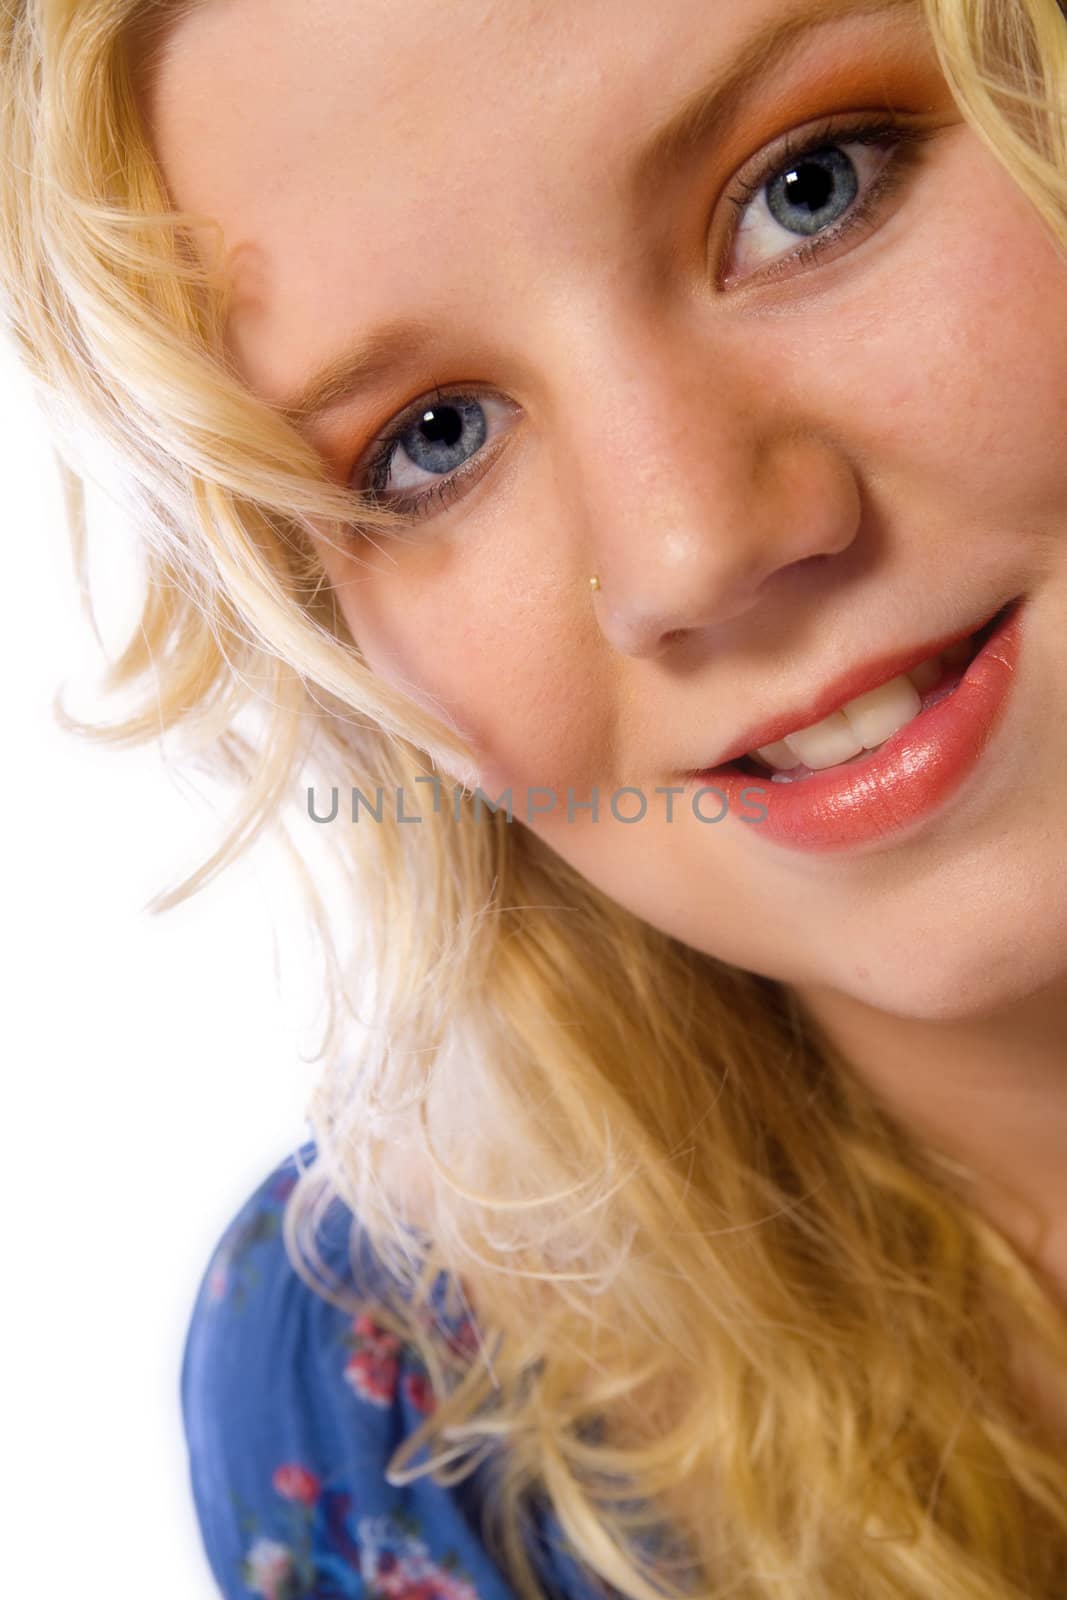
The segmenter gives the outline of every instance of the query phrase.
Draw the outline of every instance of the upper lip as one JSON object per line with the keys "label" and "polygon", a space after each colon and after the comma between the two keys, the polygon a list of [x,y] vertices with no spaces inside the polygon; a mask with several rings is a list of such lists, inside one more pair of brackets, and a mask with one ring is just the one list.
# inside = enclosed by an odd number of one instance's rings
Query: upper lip
{"label": "upper lip", "polygon": [[751,726],[700,772],[708,772],[784,738],[787,734],[813,726],[856,697],[887,682],[981,631],[1004,609],[1003,604],[986,614],[983,619],[938,638],[880,654],[840,674],[804,703]]}

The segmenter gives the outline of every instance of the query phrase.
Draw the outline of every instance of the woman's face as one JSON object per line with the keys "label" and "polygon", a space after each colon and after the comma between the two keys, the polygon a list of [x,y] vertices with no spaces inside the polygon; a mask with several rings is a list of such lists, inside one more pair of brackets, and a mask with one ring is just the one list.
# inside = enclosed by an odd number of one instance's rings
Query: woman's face
{"label": "woman's face", "polygon": [[[176,26],[150,105],[157,146],[176,204],[213,213],[225,228],[239,290],[229,340],[253,390],[285,405],[329,358],[410,324],[388,358],[365,364],[362,384],[305,427],[338,479],[371,486],[389,503],[424,495],[403,533],[321,546],[351,633],[374,671],[445,711],[474,742],[487,795],[511,788],[516,815],[606,893],[658,927],[730,963],[795,984],[823,985],[900,1016],[947,1019],[1029,993],[1067,968],[1067,739],[1062,711],[1067,654],[1067,267],[1030,207],[956,109],[915,6],[745,0],[452,0],[446,9],[400,0],[213,0]],[[712,766],[756,725],[811,704],[852,666],[970,632],[1015,596],[1027,596],[1012,692],[982,752],[939,803],[880,834],[813,849],[784,841],[733,808],[715,824],[695,814],[688,774]],[[669,143],[655,137],[687,101],[729,77],[773,24],[779,47]],[[823,155],[798,168],[797,153],[812,134]],[[398,425],[401,441],[386,461],[377,442]],[[884,125],[926,137],[894,144]],[[761,781],[765,809],[783,787]]]}

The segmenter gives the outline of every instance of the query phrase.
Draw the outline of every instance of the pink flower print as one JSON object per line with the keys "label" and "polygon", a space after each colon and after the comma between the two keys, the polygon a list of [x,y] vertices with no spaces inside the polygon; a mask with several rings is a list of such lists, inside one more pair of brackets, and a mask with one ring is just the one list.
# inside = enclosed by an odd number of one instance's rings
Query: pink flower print
{"label": "pink flower print", "polygon": [[436,1409],[436,1399],[427,1376],[423,1371],[405,1374],[403,1382],[404,1391],[414,1406],[425,1415]]}
{"label": "pink flower print", "polygon": [[450,1316],[443,1312],[435,1312],[431,1307],[420,1307],[419,1317],[423,1327],[434,1337],[440,1339],[453,1354],[461,1358],[474,1356],[478,1351],[480,1342],[478,1330],[470,1315],[466,1313]]}
{"label": "pink flower print", "polygon": [[400,1340],[376,1323],[366,1312],[355,1318],[349,1342],[353,1350],[344,1367],[344,1377],[360,1397],[380,1407],[387,1407],[394,1399],[398,1380]]}
{"label": "pink flower print", "polygon": [[403,1531],[389,1516],[360,1519],[357,1536],[360,1546],[361,1572],[369,1591],[388,1600],[478,1600],[477,1590],[458,1568],[435,1563],[424,1540]]}
{"label": "pink flower print", "polygon": [[286,1499],[305,1505],[313,1505],[318,1498],[321,1491],[321,1482],[315,1475],[297,1463],[285,1463],[277,1467],[272,1477],[272,1484],[277,1493]]}
{"label": "pink flower print", "polygon": [[371,1316],[365,1312],[358,1315],[354,1321],[354,1331],[360,1338],[373,1343],[390,1344],[395,1348],[398,1343],[394,1335],[390,1333]]}
{"label": "pink flower print", "polygon": [[453,1347],[463,1354],[475,1355],[479,1348],[479,1336],[476,1324],[470,1317],[466,1315],[453,1332],[451,1336]]}
{"label": "pink flower print", "polygon": [[289,1548],[268,1538],[258,1538],[248,1552],[243,1567],[243,1580],[252,1593],[262,1596],[266,1600],[282,1600],[283,1586],[287,1584],[293,1569],[293,1560]]}
{"label": "pink flower print", "polygon": [[361,1399],[384,1408],[392,1402],[395,1396],[399,1368],[396,1358],[379,1359],[366,1350],[354,1352],[346,1364],[343,1375]]}
{"label": "pink flower print", "polygon": [[213,1302],[219,1302],[225,1295],[228,1279],[228,1264],[224,1261],[220,1261],[213,1266],[210,1272],[208,1286],[208,1297]]}

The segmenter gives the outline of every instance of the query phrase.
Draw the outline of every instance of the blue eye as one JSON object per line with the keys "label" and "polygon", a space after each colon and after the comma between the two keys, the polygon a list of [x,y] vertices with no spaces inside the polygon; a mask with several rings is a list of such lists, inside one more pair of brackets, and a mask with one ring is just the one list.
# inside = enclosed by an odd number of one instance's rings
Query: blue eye
{"label": "blue eye", "polygon": [[[772,275],[798,262],[811,262],[846,237],[875,224],[882,207],[918,164],[921,146],[935,135],[933,130],[866,113],[841,125],[832,119],[807,135],[790,134],[767,156],[760,157],[754,176],[735,179],[736,194],[729,196],[739,215],[729,242],[731,255],[738,246],[746,259],[736,277]],[[789,253],[773,247],[785,236],[808,238],[811,242]]]}
{"label": "blue eye", "polygon": [[498,411],[507,415],[518,409],[511,403],[488,395],[482,400],[467,394],[448,394],[438,389],[409,408],[377,442],[379,446],[361,476],[372,505],[385,507],[411,519],[424,515],[431,502],[439,506],[452,498],[488,454],[484,448],[491,435],[491,426]]}
{"label": "blue eye", "polygon": [[809,235],[838,220],[859,193],[860,186],[854,163],[838,148],[829,147],[813,152],[773,179],[766,189],[768,211],[786,229]]}
{"label": "blue eye", "polygon": [[477,402],[460,399],[439,402],[423,411],[419,417],[395,436],[395,450],[401,450],[418,469],[440,475],[454,471],[484,443],[488,431],[484,411]]}

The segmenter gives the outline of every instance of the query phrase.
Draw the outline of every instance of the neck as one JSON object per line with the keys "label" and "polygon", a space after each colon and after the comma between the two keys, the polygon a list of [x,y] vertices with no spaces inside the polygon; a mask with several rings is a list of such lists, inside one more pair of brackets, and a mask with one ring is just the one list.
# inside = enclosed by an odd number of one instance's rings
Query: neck
{"label": "neck", "polygon": [[870,1007],[838,991],[813,987],[796,988],[800,1008],[868,1083],[891,1114],[918,1137],[974,1172],[969,1197],[1045,1273],[1067,1310],[1067,1051],[1067,979],[985,1015],[939,1022],[895,1016]]}

